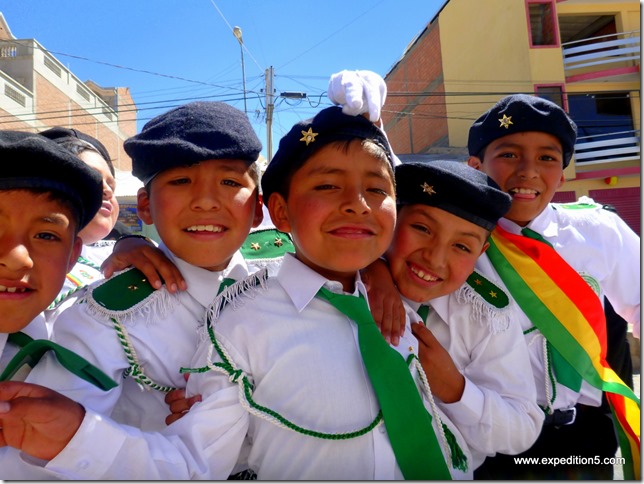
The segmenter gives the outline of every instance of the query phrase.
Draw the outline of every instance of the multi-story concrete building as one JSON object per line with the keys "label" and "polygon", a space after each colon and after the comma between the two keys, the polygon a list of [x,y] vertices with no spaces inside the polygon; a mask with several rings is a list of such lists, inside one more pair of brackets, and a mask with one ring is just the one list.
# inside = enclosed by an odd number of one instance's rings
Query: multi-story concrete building
{"label": "multi-story concrete building", "polygon": [[634,0],[447,0],[425,29],[412,40],[403,55],[385,76],[389,92],[383,115],[386,130],[394,149],[404,159],[406,154],[422,154],[465,160],[468,129],[472,122],[500,98],[513,93],[530,93],[555,101],[569,113],[579,127],[574,160],[565,171],[566,181],[556,196],[555,201],[572,201],[586,194],[601,203],[610,203],[636,232],[640,234],[640,105],[640,3]]}
{"label": "multi-story concrete building", "polygon": [[0,12],[0,129],[9,129],[36,132],[55,126],[75,128],[99,139],[107,147],[116,169],[126,172],[131,171],[131,161],[123,149],[123,141],[136,133],[136,107],[127,87],[102,87],[92,81],[81,81],[56,58],[34,39],[16,39],[12,34],[2,14]]}

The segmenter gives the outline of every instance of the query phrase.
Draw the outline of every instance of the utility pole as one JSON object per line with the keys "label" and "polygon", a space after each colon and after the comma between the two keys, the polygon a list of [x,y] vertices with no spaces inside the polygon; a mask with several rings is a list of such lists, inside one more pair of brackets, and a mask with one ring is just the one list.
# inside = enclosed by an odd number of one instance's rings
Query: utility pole
{"label": "utility pole", "polygon": [[245,67],[244,64],[244,47],[243,42],[242,31],[240,27],[234,26],[233,33],[240,45],[242,74],[243,88],[244,107],[244,111],[247,115],[246,89]]}
{"label": "utility pole", "polygon": [[272,119],[274,106],[273,85],[273,77],[274,71],[272,66],[271,66],[265,70],[266,86],[266,116],[267,138],[267,158],[269,164],[272,159]]}

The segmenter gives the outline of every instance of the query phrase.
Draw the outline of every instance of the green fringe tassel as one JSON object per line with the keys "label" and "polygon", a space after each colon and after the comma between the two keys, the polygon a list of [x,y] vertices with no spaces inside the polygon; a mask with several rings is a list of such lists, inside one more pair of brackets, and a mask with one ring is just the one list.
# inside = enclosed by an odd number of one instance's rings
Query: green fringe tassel
{"label": "green fringe tassel", "polygon": [[468,467],[467,463],[467,459],[462,450],[458,444],[456,438],[447,426],[443,423],[442,425],[448,445],[450,449],[452,464],[452,468],[467,472]]}

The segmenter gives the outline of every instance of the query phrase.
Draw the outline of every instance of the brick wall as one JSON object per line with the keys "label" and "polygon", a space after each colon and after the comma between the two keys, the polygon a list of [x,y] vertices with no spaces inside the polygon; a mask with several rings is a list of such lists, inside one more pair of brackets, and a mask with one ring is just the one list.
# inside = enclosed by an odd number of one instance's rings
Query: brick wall
{"label": "brick wall", "polygon": [[446,115],[439,29],[438,22],[434,22],[426,28],[404,56],[385,78],[388,89],[388,95],[383,114],[383,122],[394,151],[398,153],[424,153],[432,146],[448,146],[448,129]]}

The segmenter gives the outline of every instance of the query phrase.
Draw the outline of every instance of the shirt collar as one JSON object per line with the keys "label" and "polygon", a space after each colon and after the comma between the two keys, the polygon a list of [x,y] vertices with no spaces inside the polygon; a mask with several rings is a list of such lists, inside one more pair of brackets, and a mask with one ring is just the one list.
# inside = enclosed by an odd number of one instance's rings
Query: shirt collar
{"label": "shirt collar", "polygon": [[[546,238],[556,238],[558,235],[558,226],[556,218],[556,211],[552,204],[549,204],[538,216],[529,223],[526,227],[531,229],[540,234]],[[501,218],[498,223],[504,230],[514,234],[520,234],[522,227],[511,221],[505,218]]]}
{"label": "shirt collar", "polygon": [[243,279],[248,275],[248,268],[240,252],[236,251],[228,265],[223,271],[210,271],[193,265],[177,257],[162,243],[158,247],[179,269],[187,284],[188,288],[186,292],[202,305],[203,307],[207,307],[211,304],[218,293],[221,282],[226,278],[230,278],[236,281]]}
{"label": "shirt collar", "polygon": [[[342,286],[340,282],[327,279],[300,261],[292,253],[286,253],[276,276],[276,278],[285,291],[299,313],[314,299],[320,288],[324,287],[334,293],[343,294]],[[356,272],[355,290],[354,295],[362,294],[367,299],[367,292],[358,272]]]}

